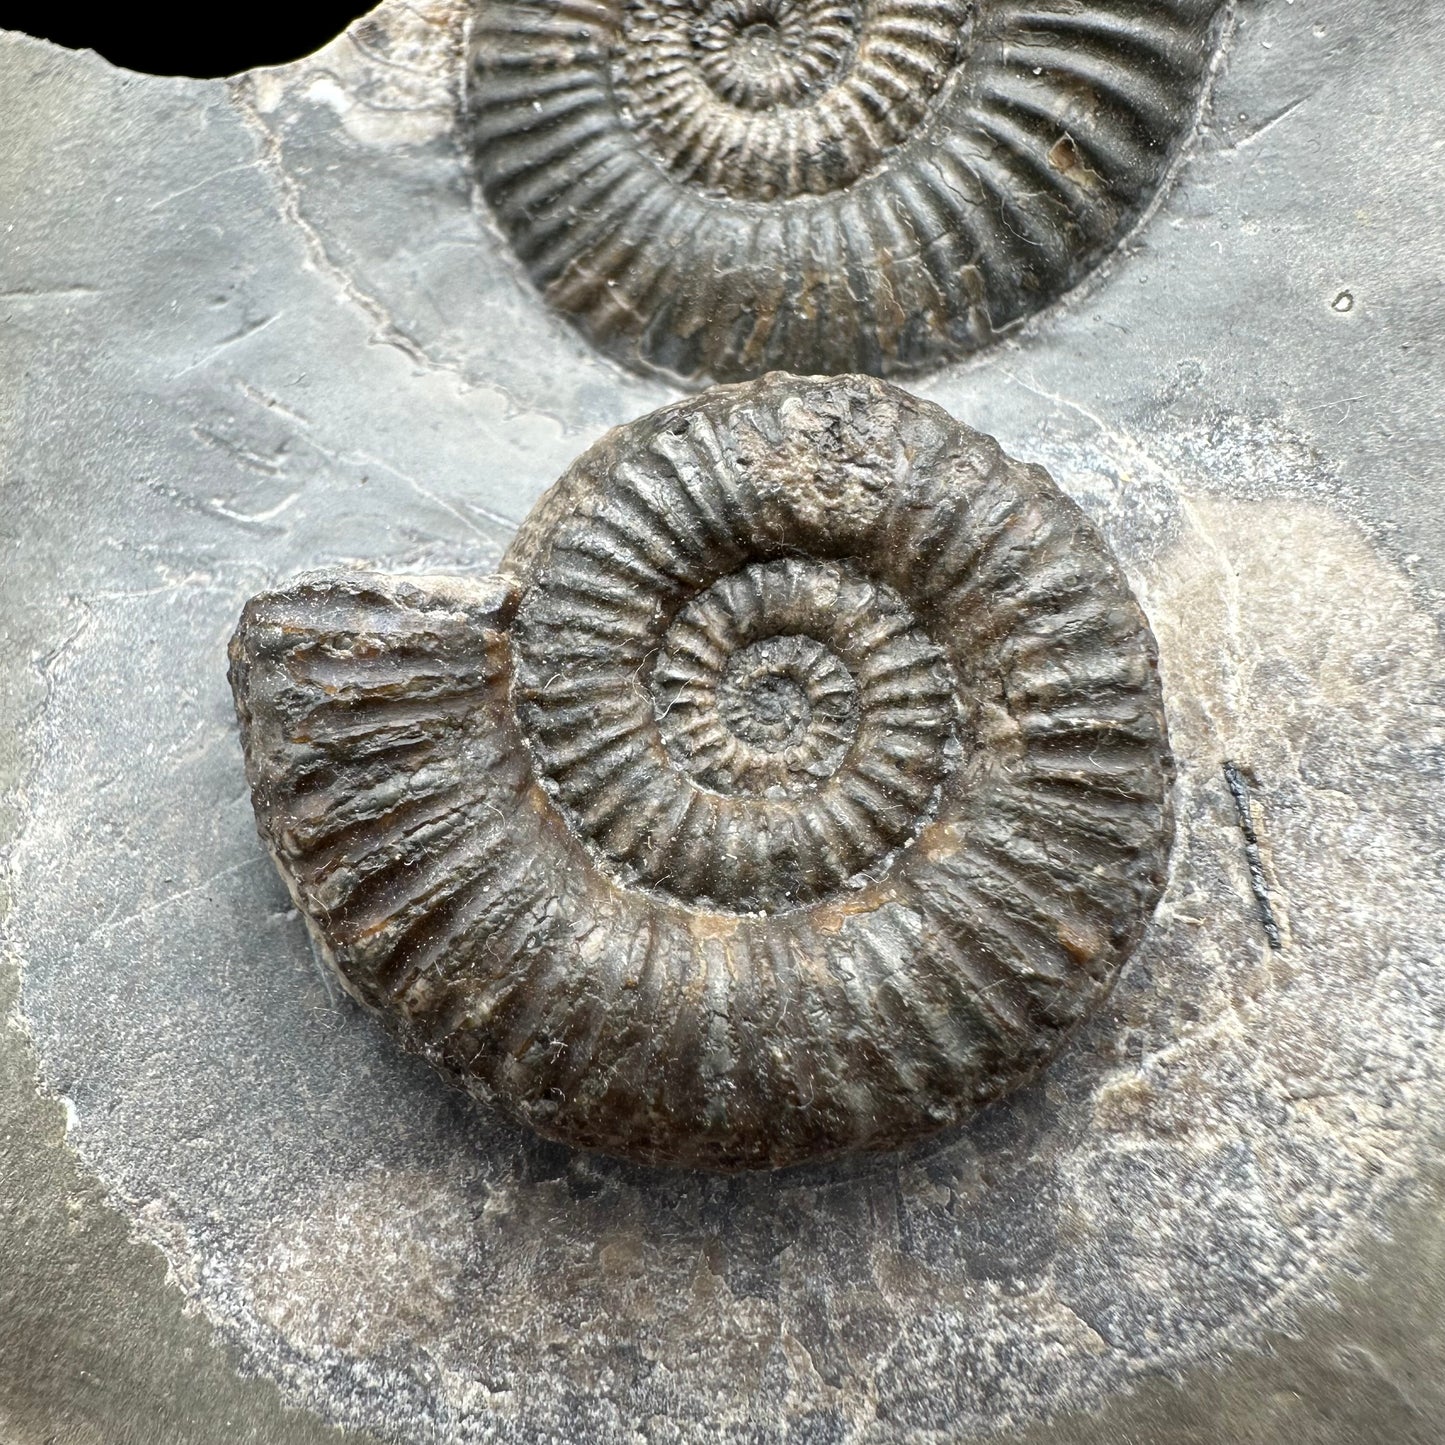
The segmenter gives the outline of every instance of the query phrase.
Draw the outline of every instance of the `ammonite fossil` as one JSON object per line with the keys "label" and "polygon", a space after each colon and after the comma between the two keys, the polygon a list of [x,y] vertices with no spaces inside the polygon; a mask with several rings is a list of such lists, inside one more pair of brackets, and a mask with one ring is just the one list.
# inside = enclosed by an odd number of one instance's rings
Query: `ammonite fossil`
{"label": "ammonite fossil", "polygon": [[1107,991],[1145,926],[1162,885],[1171,833],[1171,767],[1152,635],[1103,539],[1044,472],[881,380],[771,376],[674,403],[601,439],[537,505],[494,577],[451,578],[322,572],[250,601],[232,643],[232,675],[259,827],[324,952],[350,990],[446,1072],[548,1136],[644,1161],[726,1169],[771,1167],[846,1150],[894,1147],[962,1119],[1036,1073]]}
{"label": "ammonite fossil", "polygon": [[1148,205],[1194,121],[1216,47],[1224,0],[487,0],[475,13],[468,105],[475,162],[486,198],[544,296],[621,362],[691,381],[744,379],[766,371],[903,373],[967,354],[1071,288],[1115,246]]}

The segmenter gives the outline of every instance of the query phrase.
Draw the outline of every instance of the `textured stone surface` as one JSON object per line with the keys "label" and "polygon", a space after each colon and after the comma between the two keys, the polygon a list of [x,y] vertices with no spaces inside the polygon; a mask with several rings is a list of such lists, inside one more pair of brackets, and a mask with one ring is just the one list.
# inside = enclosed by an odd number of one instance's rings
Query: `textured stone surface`
{"label": "textured stone surface", "polygon": [[[1108,1006],[1041,1083],[907,1158],[721,1181],[657,1174],[540,1144],[441,1087],[329,987],[255,837],[224,676],[224,646],[245,597],[314,566],[492,572],[530,503],[600,431],[674,398],[599,361],[536,299],[501,238],[478,220],[449,123],[462,40],[453,15],[394,9],[311,62],[228,85],[144,80],[19,39],[4,43],[3,498],[9,957],[24,979],[5,1059],[4,1412],[17,1440],[316,1440],[322,1428],[275,1397],[394,1439],[956,1440],[1016,1427],[1035,1442],[1438,1442],[1442,1401],[1440,1123],[1439,640],[1442,524],[1440,247],[1434,9],[1398,0],[1375,6],[1265,4],[1244,9],[1206,124],[1175,190],[1110,275],[967,370],[939,373],[919,389],[1055,475],[1108,536],[1156,629],[1179,773],[1179,838],[1161,914]],[[1263,932],[1225,759],[1247,777],[1281,950]],[[233,1383],[203,1321],[253,1376]]]}
{"label": "textured stone surface", "polygon": [[248,603],[230,648],[231,674],[259,827],[320,947],[346,987],[419,1054],[548,1137],[645,1162],[718,1169],[773,1168],[855,1150],[895,1149],[957,1123],[1038,1073],[1105,996],[1148,922],[1165,880],[1173,783],[1154,639],[1101,535],[1049,479],[931,405],[871,377],[799,378],[777,374],[663,408],[610,433],[577,460],[521,531],[496,576],[462,579],[322,572]]}

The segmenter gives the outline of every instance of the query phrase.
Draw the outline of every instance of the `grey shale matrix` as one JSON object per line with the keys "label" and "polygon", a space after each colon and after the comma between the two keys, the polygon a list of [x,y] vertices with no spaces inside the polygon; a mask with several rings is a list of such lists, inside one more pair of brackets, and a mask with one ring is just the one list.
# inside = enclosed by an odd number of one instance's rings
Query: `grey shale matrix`
{"label": "grey shale matrix", "polygon": [[901,375],[969,354],[1077,285],[1120,241],[1149,206],[1193,126],[1213,64],[1226,7],[1217,0],[1107,0],[1055,8],[1019,0],[638,0],[502,0],[480,7],[474,21],[467,105],[476,170],[490,206],[544,296],[604,351],[631,366],[694,383],[752,378],[768,370]]}
{"label": "grey shale matrix", "polygon": [[1172,832],[1170,756],[1151,632],[1103,538],[1039,467],[1021,464],[938,408],[871,377],[768,377],[673,404],[601,438],[536,505],[495,575],[472,579],[324,572],[250,601],[232,644],[232,676],[259,825],[304,916],[347,988],[446,1073],[550,1137],[644,1161],[736,1171],[902,1144],[961,1120],[1038,1072],[1107,992],[1145,927],[1162,888]]}

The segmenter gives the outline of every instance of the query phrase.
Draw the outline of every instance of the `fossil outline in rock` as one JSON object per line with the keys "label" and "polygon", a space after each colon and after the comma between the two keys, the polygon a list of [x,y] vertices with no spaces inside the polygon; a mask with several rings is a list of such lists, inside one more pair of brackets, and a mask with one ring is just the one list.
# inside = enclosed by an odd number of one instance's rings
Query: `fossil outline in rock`
{"label": "fossil outline in rock", "polygon": [[600,439],[536,505],[495,576],[473,579],[322,572],[249,602],[231,645],[231,673],[259,828],[323,952],[350,991],[446,1073],[550,1137],[648,1162],[726,1169],[773,1167],[850,1150],[895,1147],[960,1120],[1035,1074],[1105,995],[1146,926],[1165,879],[1173,777],[1152,635],[1102,537],[1040,468],[1019,463],[936,407],[874,379],[771,376],[673,403]]}
{"label": "fossil outline in rock", "polygon": [[541,293],[603,351],[631,367],[692,383],[746,379],[766,372],[907,374],[970,354],[1071,289],[1112,250],[1147,209],[1195,121],[1228,9],[1226,0],[563,0],[489,0],[473,17],[466,119],[481,191]]}

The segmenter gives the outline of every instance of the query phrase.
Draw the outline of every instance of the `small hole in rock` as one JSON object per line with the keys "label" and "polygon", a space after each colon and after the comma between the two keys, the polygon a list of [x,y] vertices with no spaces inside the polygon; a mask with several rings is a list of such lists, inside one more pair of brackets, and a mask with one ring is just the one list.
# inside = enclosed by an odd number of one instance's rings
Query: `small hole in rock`
{"label": "small hole in rock", "polygon": [[235,74],[256,67],[285,64],[313,53],[373,7],[363,0],[318,0],[283,3],[279,0],[251,0],[244,6],[230,9],[173,11],[158,7],[109,5],[95,6],[60,5],[32,0],[5,0],[0,5],[0,28],[21,31],[71,49],[92,49],[117,66],[144,73],[209,78]]}

